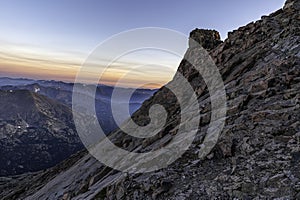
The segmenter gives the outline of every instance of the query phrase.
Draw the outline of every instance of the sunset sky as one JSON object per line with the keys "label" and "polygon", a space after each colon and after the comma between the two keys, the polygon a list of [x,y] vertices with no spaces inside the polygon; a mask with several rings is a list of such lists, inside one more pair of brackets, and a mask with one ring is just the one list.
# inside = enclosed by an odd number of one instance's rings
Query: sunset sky
{"label": "sunset sky", "polygon": [[[120,32],[135,28],[146,27],[159,27],[173,29],[188,35],[190,31],[196,28],[216,29],[221,33],[222,39],[226,38],[227,32],[253,21],[282,7],[285,0],[253,0],[249,1],[233,0],[214,0],[210,1],[192,0],[183,1],[165,0],[153,0],[149,1],[135,0],[118,1],[113,0],[0,0],[0,76],[33,78],[34,79],[58,80],[73,82],[76,74],[91,51],[101,42],[111,36]],[[120,60],[111,71],[107,73],[103,80],[104,84],[113,84],[119,77],[125,75],[133,66],[141,66],[147,61],[156,60],[169,67],[146,65],[129,74],[125,86],[133,86],[147,80],[151,80],[158,85],[166,83],[173,77],[181,58],[160,52],[143,51]]]}

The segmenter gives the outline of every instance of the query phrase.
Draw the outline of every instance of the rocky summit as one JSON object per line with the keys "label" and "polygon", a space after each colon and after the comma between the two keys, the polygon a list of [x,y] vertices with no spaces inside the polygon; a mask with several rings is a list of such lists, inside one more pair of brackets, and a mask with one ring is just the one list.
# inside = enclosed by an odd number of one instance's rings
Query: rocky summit
{"label": "rocky summit", "polygon": [[[200,61],[200,48],[195,46],[190,46],[187,52],[178,69],[192,85],[197,95],[201,114],[199,129],[193,143],[182,157],[166,168],[153,172],[141,174],[128,174],[117,171],[103,165],[85,152],[81,152],[53,168],[40,173],[35,173],[19,176],[2,178],[0,184],[0,195],[1,199],[147,199],[256,199],[300,199],[300,60],[300,0],[288,0],[283,8],[269,15],[229,33],[225,41],[221,42],[216,31],[195,29],[190,36],[206,48],[219,69],[225,84],[228,109],[225,126],[216,145],[208,155],[202,158],[198,158],[198,153],[206,133],[211,115],[211,106],[209,93],[205,83],[201,76],[187,60]],[[145,139],[134,138],[125,134],[120,129],[109,135],[112,142],[125,149],[138,152],[145,152],[160,148],[167,144],[176,134],[177,125],[181,119],[177,112],[181,109],[173,93],[164,86],[148,100],[144,102],[142,106],[132,117],[137,124],[142,125],[149,123],[148,110],[154,104],[162,104],[168,112],[167,122],[162,130],[155,136]],[[177,82],[177,74],[169,84]]]}

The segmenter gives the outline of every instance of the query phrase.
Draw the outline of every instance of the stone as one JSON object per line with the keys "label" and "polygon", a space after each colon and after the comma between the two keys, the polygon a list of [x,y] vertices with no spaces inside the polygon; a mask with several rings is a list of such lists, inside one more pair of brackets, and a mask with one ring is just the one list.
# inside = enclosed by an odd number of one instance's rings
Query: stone
{"label": "stone", "polygon": [[[209,118],[211,114],[210,97],[204,82],[200,76],[185,59],[180,64],[178,70],[187,80],[191,80],[192,87],[197,91],[199,106],[201,110],[202,122],[198,128],[197,137],[197,143],[191,145],[184,155],[166,168],[147,173],[137,174],[126,174],[126,179],[120,171],[110,170],[104,171],[89,187],[87,191],[77,195],[81,183],[95,176],[103,165],[84,152],[80,156],[76,155],[70,160],[50,170],[36,174],[17,176],[12,179],[0,179],[0,196],[9,199],[61,199],[64,193],[68,193],[75,199],[95,199],[97,191],[102,199],[116,199],[116,193],[120,198],[129,199],[232,199],[299,199],[300,187],[299,151],[300,113],[299,101],[300,79],[299,41],[299,21],[300,9],[298,0],[288,0],[285,7],[276,12],[257,21],[242,27],[230,33],[227,39],[222,44],[217,33],[212,31],[198,29],[191,33],[191,37],[200,43],[209,53],[219,69],[225,84],[228,100],[228,111],[225,126],[216,146],[209,151],[209,159],[199,159],[198,152],[204,137],[207,133]],[[181,120],[178,114],[184,105],[178,105],[176,97],[164,86],[156,92],[154,96],[147,100],[132,117],[138,124],[144,125],[148,123],[148,111],[151,106],[157,103],[163,105],[169,114],[165,127],[159,131],[158,136],[151,138],[146,142],[142,139],[134,138],[127,139],[128,135],[119,130],[111,133],[108,137],[120,146],[125,148],[130,143],[130,149],[139,152],[148,152],[167,144],[168,140],[176,135],[176,129]],[[191,46],[185,54],[192,59],[200,59],[199,47]],[[176,74],[173,83],[177,81]],[[51,191],[58,191],[57,195]]]}
{"label": "stone", "polygon": [[192,48],[193,48],[195,44],[193,44],[194,42],[194,41],[198,43],[199,44],[205,49],[209,50],[213,49],[222,43],[220,35],[216,30],[209,30],[199,29],[195,29],[190,33],[190,37],[193,41],[194,39],[193,43],[190,39],[189,47]]}

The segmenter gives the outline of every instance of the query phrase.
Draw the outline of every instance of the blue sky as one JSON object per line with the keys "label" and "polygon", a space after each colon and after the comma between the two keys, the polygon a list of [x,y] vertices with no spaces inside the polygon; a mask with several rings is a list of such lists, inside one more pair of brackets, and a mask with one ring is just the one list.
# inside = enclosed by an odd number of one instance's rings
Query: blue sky
{"label": "blue sky", "polygon": [[[253,0],[249,1],[233,0],[212,0],[208,1],[194,0],[179,1],[169,0],[103,0],[0,0],[0,47],[0,53],[12,56],[21,56],[25,59],[30,56],[58,60],[63,63],[65,58],[68,62],[72,61],[79,63],[102,41],[112,35],[129,29],[143,27],[160,27],[173,29],[188,35],[190,31],[196,28],[216,29],[220,32],[223,39],[227,37],[227,32],[258,19],[262,16],[277,10],[283,6],[285,0]],[[0,62],[0,72],[7,66]],[[47,66],[49,71],[51,71],[51,66]],[[8,57],[1,57],[2,61]],[[26,66],[24,66],[24,72],[26,71]],[[58,79],[64,79],[59,76]]]}

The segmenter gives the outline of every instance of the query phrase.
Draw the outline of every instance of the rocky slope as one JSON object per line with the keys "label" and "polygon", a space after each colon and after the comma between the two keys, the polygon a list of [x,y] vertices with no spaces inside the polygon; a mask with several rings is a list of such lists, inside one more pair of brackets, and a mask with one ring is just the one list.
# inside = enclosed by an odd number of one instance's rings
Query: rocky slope
{"label": "rocky slope", "polygon": [[[209,95],[204,82],[201,77],[185,59],[180,64],[178,72],[184,75],[192,84],[197,94],[201,111],[200,127],[193,143],[186,153],[179,159],[167,168],[150,173],[140,174],[125,174],[106,167],[84,152],[77,155],[46,172],[3,179],[0,183],[0,196],[5,199],[158,199],[300,199],[300,95],[300,45],[300,2],[296,0],[288,0],[284,8],[273,13],[230,33],[224,42],[220,42],[216,31],[196,30],[192,32],[191,37],[202,44],[210,53],[221,73],[226,87],[228,112],[225,126],[216,146],[205,158],[199,159],[198,152],[206,132],[210,119],[211,108]],[[174,95],[164,87],[159,90],[153,97],[146,101],[138,111],[134,114],[133,118],[140,126],[150,121],[147,116],[149,107],[156,103],[164,105],[169,114],[165,128],[156,136],[143,140],[127,136],[119,130],[110,135],[111,140],[116,144],[126,149],[142,152],[160,148],[169,142],[176,133],[176,126],[180,120],[177,114],[179,109]],[[185,56],[190,59],[199,59],[199,48],[190,46]],[[173,82],[177,80],[175,75]]]}

